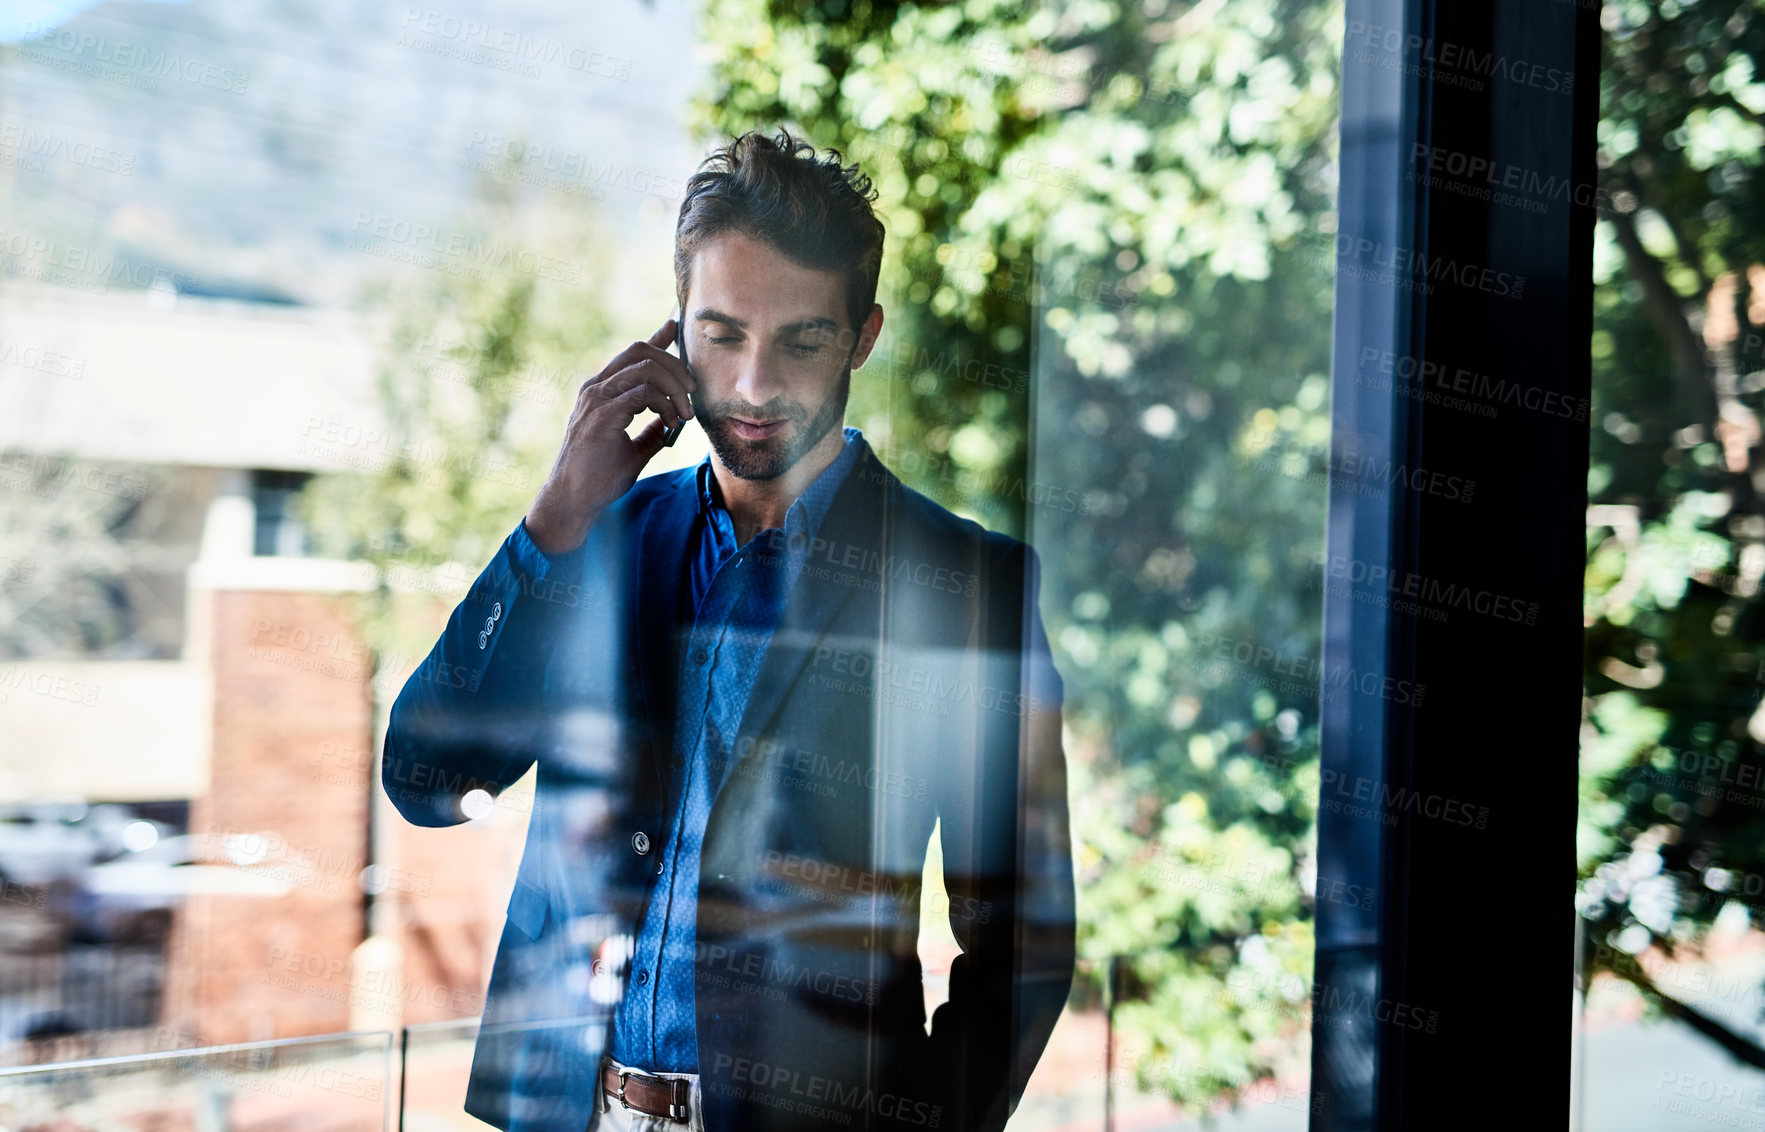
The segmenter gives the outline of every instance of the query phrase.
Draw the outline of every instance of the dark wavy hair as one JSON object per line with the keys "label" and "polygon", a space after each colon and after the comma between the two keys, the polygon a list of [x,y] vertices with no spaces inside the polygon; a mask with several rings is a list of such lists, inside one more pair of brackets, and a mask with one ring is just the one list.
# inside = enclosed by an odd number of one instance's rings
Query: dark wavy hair
{"label": "dark wavy hair", "polygon": [[843,272],[846,279],[846,309],[852,329],[857,330],[875,302],[885,229],[870,205],[879,195],[856,164],[842,165],[840,151],[830,148],[820,157],[813,145],[781,127],[774,138],[751,130],[710,153],[687,183],[677,222],[674,263],[678,296],[684,312],[694,254],[705,242],[725,232],[739,231],[772,247],[790,259],[811,269]]}

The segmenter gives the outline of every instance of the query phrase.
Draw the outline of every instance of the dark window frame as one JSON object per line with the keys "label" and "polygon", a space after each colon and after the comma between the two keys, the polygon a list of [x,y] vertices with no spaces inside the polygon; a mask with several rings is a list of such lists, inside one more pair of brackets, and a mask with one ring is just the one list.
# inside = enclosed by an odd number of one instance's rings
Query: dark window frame
{"label": "dark window frame", "polygon": [[[1541,209],[1500,198],[1505,186],[1428,168],[1438,153],[1446,164],[1594,186],[1600,64],[1598,0],[1347,0],[1344,59],[1337,291],[1332,391],[1333,455],[1424,473],[1424,489],[1400,484],[1371,496],[1332,476],[1324,576],[1324,664],[1425,690],[1420,703],[1385,694],[1336,696],[1323,705],[1319,883],[1358,884],[1376,891],[1370,907],[1318,901],[1313,1027],[1314,1131],[1567,1125],[1572,1053],[1570,930],[1580,701],[1594,213],[1591,191],[1544,197]],[[1416,382],[1378,372],[1387,357],[1444,380]],[[1475,485],[1469,502],[1433,485],[1436,473]],[[1405,608],[1412,582],[1436,595],[1425,614]],[[1495,1070],[1524,1074],[1524,1090]],[[1519,404],[1495,391],[1523,390]]]}

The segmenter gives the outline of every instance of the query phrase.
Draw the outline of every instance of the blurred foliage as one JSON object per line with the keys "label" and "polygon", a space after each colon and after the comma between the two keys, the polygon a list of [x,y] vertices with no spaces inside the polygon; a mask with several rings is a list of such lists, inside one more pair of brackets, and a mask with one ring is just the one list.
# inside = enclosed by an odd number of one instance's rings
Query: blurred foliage
{"label": "blurred foliage", "polygon": [[[144,659],[176,654],[177,637],[156,621],[178,625],[177,610],[166,610],[162,585],[157,591],[147,578],[158,568],[152,548],[178,510],[166,469],[154,465],[88,460],[65,454],[44,454],[0,450],[0,658],[87,659]],[[30,670],[20,668],[9,673],[22,680]]]}
{"label": "blurred foliage", "polygon": [[432,597],[450,609],[526,510],[551,468],[577,389],[607,353],[608,330],[597,298],[607,274],[593,213],[521,188],[515,169],[484,174],[475,206],[447,226],[449,245],[478,249],[441,269],[394,276],[367,291],[362,305],[384,321],[384,346],[376,379],[384,421],[347,454],[346,469],[317,476],[295,500],[316,554],[373,562],[379,569],[378,587],[356,611],[363,636],[377,652],[377,688],[389,703],[405,673],[426,655],[434,640],[435,613],[422,602],[392,600],[397,593]]}
{"label": "blurred foliage", "polygon": [[[1316,252],[1332,232],[1339,4],[1277,0],[914,4],[722,0],[707,7],[698,35],[712,67],[694,119],[704,141],[781,123],[856,162],[876,180],[886,227],[884,342],[855,380],[851,416],[908,483],[996,528],[1032,538],[1044,558],[1043,606],[1068,690],[1067,720],[1084,955],[1128,954],[1119,1024],[1141,1083],[1196,1108],[1304,1058],[1312,946],[1318,684],[1281,675],[1319,652],[1320,600],[1311,580],[1322,542],[1333,258]],[[1226,640],[1268,649],[1276,663],[1215,659]],[[1267,460],[1276,445],[1298,459]]]}
{"label": "blurred foliage", "polygon": [[1587,973],[1609,972],[1640,986],[1653,1006],[1690,1023],[1755,1065],[1765,1058],[1753,1037],[1684,1004],[1685,989],[1663,992],[1648,979],[1649,958],[1694,955],[1719,935],[1765,926],[1765,704],[1765,606],[1758,591],[1765,569],[1765,455],[1761,450],[1761,395],[1765,390],[1765,67],[1765,4],[1755,0],[1616,0],[1603,8],[1606,35],[1599,150],[1601,211],[1595,258],[1594,400],[1586,597],[1586,706],[1582,741],[1579,908],[1584,919]]}

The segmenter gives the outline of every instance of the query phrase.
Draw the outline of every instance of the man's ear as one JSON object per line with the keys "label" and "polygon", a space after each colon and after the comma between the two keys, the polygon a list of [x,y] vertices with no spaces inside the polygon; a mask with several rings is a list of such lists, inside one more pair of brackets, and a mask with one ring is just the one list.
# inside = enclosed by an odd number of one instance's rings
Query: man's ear
{"label": "man's ear", "polygon": [[858,338],[851,362],[851,368],[855,370],[863,365],[871,352],[880,334],[884,319],[883,307],[879,304],[873,304],[871,311],[860,328]]}

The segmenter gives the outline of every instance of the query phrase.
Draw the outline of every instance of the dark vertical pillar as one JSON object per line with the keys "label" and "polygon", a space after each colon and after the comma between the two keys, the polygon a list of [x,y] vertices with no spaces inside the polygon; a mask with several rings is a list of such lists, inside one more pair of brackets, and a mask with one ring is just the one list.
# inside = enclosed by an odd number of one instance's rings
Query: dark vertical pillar
{"label": "dark vertical pillar", "polygon": [[[1324,1095],[1312,1126],[1329,1130],[1564,1125],[1570,1085],[1569,947],[1561,926],[1573,879],[1587,448],[1595,128],[1599,74],[1597,9],[1569,0],[1350,0],[1347,17],[1333,411],[1332,483],[1325,581],[1325,675],[1354,681],[1324,705],[1319,880],[1374,887],[1372,907],[1319,900],[1314,1085]],[[1524,1073],[1528,1099],[1495,1084],[1503,1067]]]}

